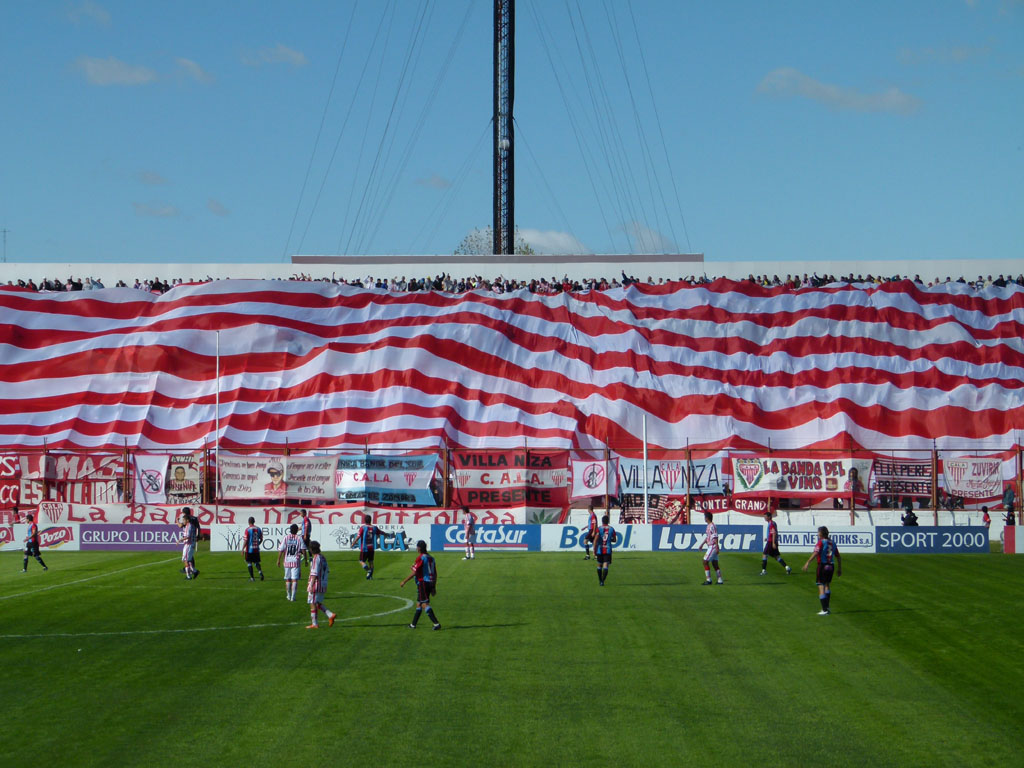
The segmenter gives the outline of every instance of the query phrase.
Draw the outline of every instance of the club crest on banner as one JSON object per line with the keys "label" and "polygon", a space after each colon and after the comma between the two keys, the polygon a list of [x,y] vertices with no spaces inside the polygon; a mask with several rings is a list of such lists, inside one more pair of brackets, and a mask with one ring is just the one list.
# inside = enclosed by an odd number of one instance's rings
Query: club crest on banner
{"label": "club crest on banner", "polygon": [[743,484],[745,489],[751,488],[757,485],[764,473],[763,465],[758,459],[744,458],[738,458],[733,461],[736,474]]}

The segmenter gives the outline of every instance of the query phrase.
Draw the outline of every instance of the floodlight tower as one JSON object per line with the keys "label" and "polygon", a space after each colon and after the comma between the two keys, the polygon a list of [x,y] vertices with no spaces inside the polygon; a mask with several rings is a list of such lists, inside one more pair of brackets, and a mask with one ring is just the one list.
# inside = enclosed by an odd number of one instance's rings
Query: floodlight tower
{"label": "floodlight tower", "polygon": [[494,0],[494,60],[493,129],[493,254],[514,254],[514,135],[513,124],[514,78],[515,0]]}

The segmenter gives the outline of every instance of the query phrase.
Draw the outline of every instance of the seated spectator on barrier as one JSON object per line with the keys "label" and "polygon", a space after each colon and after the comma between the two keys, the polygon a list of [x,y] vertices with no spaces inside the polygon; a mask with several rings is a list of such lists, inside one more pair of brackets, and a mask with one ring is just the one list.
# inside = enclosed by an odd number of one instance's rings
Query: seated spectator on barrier
{"label": "seated spectator on barrier", "polygon": [[905,508],[904,514],[901,517],[901,522],[903,526],[917,526],[919,525],[917,517],[913,510],[913,506],[908,504]]}
{"label": "seated spectator on barrier", "polygon": [[1015,492],[1012,484],[1005,487],[1002,499],[1003,506],[1008,511],[1013,512],[1015,509]]}
{"label": "seated spectator on barrier", "polygon": [[1006,526],[1015,526],[1015,514],[1012,508],[1008,509],[1005,515],[1004,520]]}

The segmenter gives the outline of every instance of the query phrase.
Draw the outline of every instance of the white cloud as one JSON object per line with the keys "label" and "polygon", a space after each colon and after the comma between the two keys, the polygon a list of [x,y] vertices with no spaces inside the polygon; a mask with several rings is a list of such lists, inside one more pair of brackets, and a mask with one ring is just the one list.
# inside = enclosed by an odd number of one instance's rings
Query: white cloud
{"label": "white cloud", "polygon": [[857,90],[819,81],[793,68],[785,67],[774,70],[767,74],[758,86],[758,91],[771,96],[782,97],[799,97],[818,102],[834,109],[861,112],[889,112],[903,114],[909,114],[918,110],[921,105],[920,100],[894,87],[889,88],[879,93],[864,93]]}
{"label": "white cloud", "polygon": [[452,182],[449,180],[435,173],[430,176],[431,177],[416,180],[416,184],[429,187],[436,189],[446,189],[452,186]]}
{"label": "white cloud", "polygon": [[289,64],[293,67],[305,66],[308,62],[306,56],[301,52],[287,47],[280,43],[273,47],[260,49],[253,54],[247,53],[242,56],[242,62],[249,66],[259,66],[263,64],[276,64],[280,63]]}
{"label": "white cloud", "polygon": [[652,229],[637,221],[633,221],[625,225],[624,229],[632,244],[633,251],[639,253],[680,253],[677,244],[668,237],[657,231]]}
{"label": "white cloud", "polygon": [[572,235],[566,232],[519,228],[515,233],[532,247],[537,253],[548,254],[584,254],[590,252],[585,245]]}
{"label": "white cloud", "polygon": [[207,207],[210,212],[218,216],[225,217],[230,215],[230,210],[220,202],[213,198],[209,198],[207,202]]}
{"label": "white cloud", "polygon": [[930,62],[949,62],[958,63],[986,56],[991,53],[991,46],[975,46],[959,45],[916,49],[904,49],[901,53],[902,60],[908,64],[914,64]]}
{"label": "white cloud", "polygon": [[132,204],[137,216],[143,217],[166,218],[172,218],[180,216],[181,212],[177,207],[165,202],[150,204],[145,204],[137,202],[133,202]]}
{"label": "white cloud", "polygon": [[177,58],[176,62],[180,70],[186,75],[199,82],[206,83],[213,82],[214,77],[204,69],[196,62],[192,60],[184,58]]}
{"label": "white cloud", "polygon": [[105,59],[81,56],[76,60],[75,65],[84,75],[89,83],[100,86],[119,85],[140,85],[152,82],[157,79],[157,73],[146,67],[130,65],[111,56]]}
{"label": "white cloud", "polygon": [[168,183],[166,179],[160,174],[154,171],[146,170],[142,170],[137,175],[138,180],[143,184],[153,186],[164,185]]}
{"label": "white cloud", "polygon": [[104,26],[109,26],[111,22],[111,17],[108,11],[96,3],[89,0],[84,0],[83,2],[68,5],[66,9],[66,16],[71,23],[79,24],[86,20],[90,20]]}

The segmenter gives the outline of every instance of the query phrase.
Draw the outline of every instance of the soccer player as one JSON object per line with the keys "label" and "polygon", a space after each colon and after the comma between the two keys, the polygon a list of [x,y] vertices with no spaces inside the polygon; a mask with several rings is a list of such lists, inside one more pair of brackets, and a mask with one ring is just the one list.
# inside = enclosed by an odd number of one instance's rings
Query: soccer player
{"label": "soccer player", "polygon": [[591,556],[590,552],[590,548],[596,537],[598,528],[598,521],[593,502],[589,504],[589,514],[586,532],[584,539],[585,547],[586,551],[584,560],[589,560]]}
{"label": "soccer player", "polygon": [[439,630],[441,626],[430,604],[430,595],[436,595],[437,572],[435,559],[428,553],[426,542],[420,539],[417,543],[418,556],[412,566],[410,574],[399,584],[402,588],[409,580],[415,577],[417,588],[417,605],[412,622],[408,625],[410,629],[415,629],[422,612],[426,610],[428,617],[433,623],[433,630]]}
{"label": "soccer player", "polygon": [[787,565],[780,553],[778,545],[779,538],[777,525],[772,516],[771,512],[767,511],[764,516],[768,526],[765,546],[763,551],[761,575],[766,575],[766,569],[767,561],[769,556],[774,557],[785,570],[787,574],[791,574],[791,567]]}
{"label": "soccer player", "polygon": [[594,552],[597,563],[597,572],[600,586],[604,586],[612,556],[612,544],[617,541],[617,533],[609,524],[609,516],[605,514],[602,518],[602,525],[597,529],[594,540]]}
{"label": "soccer player", "polygon": [[708,548],[703,557],[703,565],[705,573],[705,580],[702,585],[711,585],[712,581],[710,573],[711,566],[716,571],[718,585],[724,583],[718,562],[719,546],[719,539],[717,529],[713,521],[713,516],[711,512],[705,512],[704,518],[707,523],[704,540],[699,548]]}
{"label": "soccer player", "polygon": [[987,506],[982,506],[982,520],[983,524],[987,531],[990,529],[991,521],[991,517]]}
{"label": "soccer player", "polygon": [[198,519],[193,515],[190,507],[183,507],[181,511],[181,521],[179,525],[182,529],[180,541],[182,545],[182,558],[186,579],[191,580],[198,577],[199,573],[195,563],[195,552],[200,530]]}
{"label": "soccer player", "polygon": [[463,507],[464,521],[464,525],[466,540],[466,554],[463,560],[475,559],[476,525],[477,518],[467,505]]}
{"label": "soccer player", "polygon": [[311,541],[309,547],[311,558],[309,577],[307,589],[311,616],[311,623],[306,629],[318,629],[318,613],[322,610],[328,618],[328,626],[334,626],[336,614],[327,609],[323,602],[325,592],[327,588],[329,571],[326,559],[322,554],[319,542]]}
{"label": "soccer player", "polygon": [[33,513],[28,513],[26,517],[28,528],[25,540],[24,556],[22,573],[27,572],[28,559],[31,555],[42,567],[45,572],[48,569],[40,555],[38,526],[35,522]]}
{"label": "soccer player", "polygon": [[283,555],[284,561],[284,578],[286,582],[286,596],[289,601],[295,601],[298,582],[301,578],[301,558],[304,550],[302,539],[298,536],[299,528],[297,524],[292,524],[289,529],[289,534],[284,537],[280,546],[277,564],[280,568]]}
{"label": "soccer player", "polygon": [[254,517],[249,516],[248,521],[248,526],[244,533],[242,543],[242,549],[251,583],[254,579],[253,567],[255,566],[258,571],[261,581],[265,580],[261,565],[261,547],[263,540],[263,533],[261,528],[256,526]]}
{"label": "soccer player", "polygon": [[370,514],[364,514],[364,523],[358,530],[353,546],[358,546],[360,552],[359,559],[360,564],[366,573],[366,580],[371,580],[373,576],[376,535],[387,535],[380,528],[372,524],[372,518]]}
{"label": "soccer player", "polygon": [[830,615],[830,587],[833,576],[841,576],[841,557],[835,543],[830,539],[828,528],[823,526],[818,529],[819,539],[812,554],[803,567],[803,571],[806,571],[811,561],[817,558],[818,562],[816,574],[816,583],[818,587],[821,609],[817,615]]}
{"label": "soccer player", "polygon": [[303,544],[303,554],[304,560],[308,565],[310,558],[309,553],[312,523],[308,516],[306,510],[302,510],[301,529],[301,536]]}

